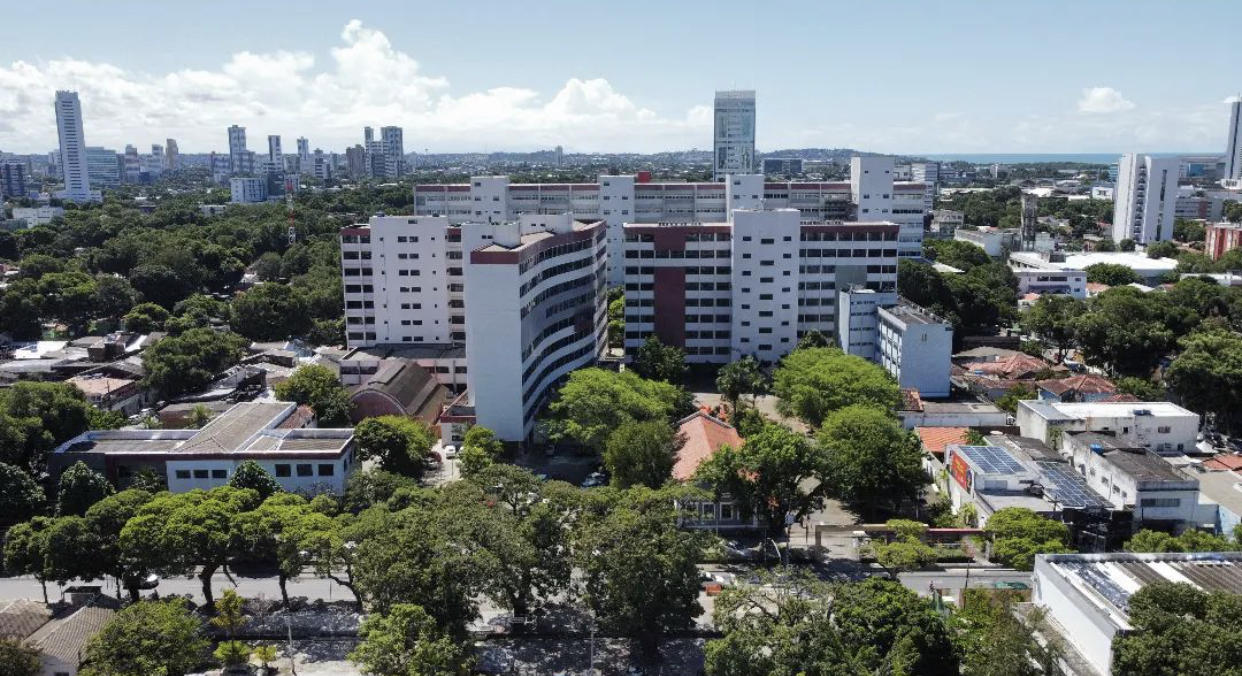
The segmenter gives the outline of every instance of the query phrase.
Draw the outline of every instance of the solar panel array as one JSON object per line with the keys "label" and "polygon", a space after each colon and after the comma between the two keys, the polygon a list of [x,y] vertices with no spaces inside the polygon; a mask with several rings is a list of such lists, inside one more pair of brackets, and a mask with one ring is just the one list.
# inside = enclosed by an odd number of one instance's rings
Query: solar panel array
{"label": "solar panel array", "polygon": [[1061,564],[1076,574],[1122,612],[1128,612],[1128,604],[1131,594],[1106,573],[1097,568],[1094,564],[1082,562],[1068,562]]}
{"label": "solar panel array", "polygon": [[1036,461],[1040,472],[1047,480],[1045,487],[1045,492],[1055,499],[1061,507],[1077,508],[1106,507],[1110,504],[1091,489],[1082,477],[1076,473],[1065,463],[1050,461]]}
{"label": "solar panel array", "polygon": [[993,446],[960,446],[961,452],[985,474],[1010,474],[1024,472],[1027,468],[1004,449]]}

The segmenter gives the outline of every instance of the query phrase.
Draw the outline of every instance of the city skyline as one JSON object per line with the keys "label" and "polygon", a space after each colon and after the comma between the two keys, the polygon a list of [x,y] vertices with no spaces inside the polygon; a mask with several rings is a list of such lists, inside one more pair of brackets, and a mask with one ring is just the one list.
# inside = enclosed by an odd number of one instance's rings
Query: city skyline
{"label": "city skyline", "polygon": [[[711,149],[713,92],[728,89],[755,89],[761,111],[756,142],[759,152],[802,147],[849,147],[888,153],[1224,152],[1229,114],[1225,99],[1242,87],[1229,70],[1228,14],[1242,19],[1242,8],[1221,4],[1193,50],[1171,57],[1152,40],[1167,30],[1160,11],[1110,2],[1066,12],[1035,12],[971,2],[945,9],[894,0],[882,8],[782,3],[716,17],[703,2],[660,10],[663,21],[639,21],[642,13],[606,8],[587,17],[558,1],[521,9],[496,3],[477,16],[447,7],[376,3],[344,13],[335,8],[294,13],[225,1],[213,16],[189,18],[178,8],[142,3],[125,17],[125,28],[151,36],[143,27],[164,29],[143,52],[117,50],[101,28],[117,20],[107,8],[72,1],[71,19],[44,16],[30,7],[15,8],[15,21],[30,28],[0,49],[0,151],[41,153],[55,147],[55,132],[44,112],[56,89],[79,91],[92,145],[145,147],[174,136],[187,154],[227,150],[225,128],[236,123],[254,134],[311,138],[313,146],[340,152],[357,143],[361,127],[376,121],[406,129],[406,151],[456,152],[525,151],[563,146],[567,153]],[[528,35],[593,35],[604,40],[604,48],[581,49],[582,40],[528,40]],[[845,21],[879,30],[836,31],[828,43],[813,27]],[[702,40],[672,40],[680,21],[693,21]],[[217,33],[213,27],[244,8],[248,21]],[[679,63],[685,70],[676,77],[651,77]],[[1101,19],[1111,20],[1116,31],[1098,31]],[[49,31],[65,39],[33,40]]]}

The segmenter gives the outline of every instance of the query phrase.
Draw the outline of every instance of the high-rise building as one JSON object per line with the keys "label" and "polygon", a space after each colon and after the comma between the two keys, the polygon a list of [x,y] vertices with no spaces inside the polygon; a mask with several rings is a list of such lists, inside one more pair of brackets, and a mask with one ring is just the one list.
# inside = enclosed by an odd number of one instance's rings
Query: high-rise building
{"label": "high-rise building", "polygon": [[283,155],[281,147],[281,137],[278,135],[268,135],[268,150],[267,161],[270,167],[277,171],[283,170]]}
{"label": "high-rise building", "polygon": [[233,125],[228,128],[229,154],[229,169],[231,174],[236,175],[252,173],[253,169],[251,158],[247,150],[246,129],[237,125]]}
{"label": "high-rise building", "polygon": [[381,141],[383,150],[385,170],[385,178],[394,179],[402,177],[405,173],[405,164],[403,140],[403,128],[395,126],[381,127]]}
{"label": "high-rise building", "polygon": [[164,148],[161,144],[152,144],[150,155],[141,156],[141,173],[146,175],[146,178],[153,180],[158,177],[164,170],[165,161]]}
{"label": "high-rise building", "polygon": [[718,181],[728,174],[748,174],[754,171],[755,145],[755,92],[751,90],[716,91],[714,106],[714,151],[713,178]]}
{"label": "high-rise building", "polygon": [[1231,111],[1225,156],[1225,168],[1224,179],[1242,179],[1242,95],[1230,103]]}
{"label": "high-rise building", "polygon": [[98,186],[102,188],[118,188],[121,182],[121,161],[117,151],[101,147],[86,147],[85,152],[88,169],[88,174],[92,185]]}
{"label": "high-rise building", "polygon": [[316,178],[322,180],[330,180],[333,176],[332,172],[333,166],[331,158],[320,149],[316,148],[312,156],[312,175]]}
{"label": "high-rise building", "polygon": [[346,149],[346,169],[350,178],[357,179],[365,177],[367,174],[366,151],[362,145],[356,145]]}
{"label": "high-rise building", "polygon": [[166,155],[165,168],[171,171],[177,171],[180,167],[179,150],[175,139],[169,138],[166,139],[165,150]]}
{"label": "high-rise building", "polygon": [[23,198],[27,196],[26,174],[26,167],[22,162],[0,162],[0,198]]}
{"label": "high-rise building", "polygon": [[311,157],[309,143],[308,139],[300,136],[297,140],[297,167],[299,173],[310,173],[311,163]]}
{"label": "high-rise building", "polygon": [[91,190],[86,153],[81,106],[77,92],[67,91],[56,91],[55,107],[59,138],[60,156],[60,164],[64,181],[64,198],[71,201],[82,202],[92,201],[93,197]]}
{"label": "high-rise building", "polygon": [[1129,239],[1139,244],[1145,244],[1172,239],[1178,190],[1177,178],[1179,173],[1180,158],[1174,157],[1154,157],[1149,155],[1129,153],[1123,155],[1119,162],[1118,176],[1114,197],[1113,238],[1116,242]]}
{"label": "high-rise building", "polygon": [[138,153],[137,149],[131,144],[127,144],[125,148],[122,160],[123,168],[123,181],[127,183],[138,183],[140,180],[140,175],[142,171],[142,160]]}

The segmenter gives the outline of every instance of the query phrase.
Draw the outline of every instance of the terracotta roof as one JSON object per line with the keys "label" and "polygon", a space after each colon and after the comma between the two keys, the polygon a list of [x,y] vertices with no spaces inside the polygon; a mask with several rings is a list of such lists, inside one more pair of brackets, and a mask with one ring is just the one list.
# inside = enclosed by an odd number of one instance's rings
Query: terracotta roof
{"label": "terracotta roof", "polygon": [[1090,294],[1098,294],[1108,290],[1112,287],[1106,284],[1092,282],[1088,282],[1086,285],[1086,291]]}
{"label": "terracotta roof", "polygon": [[25,640],[26,645],[37,650],[42,654],[49,656],[76,667],[80,665],[80,657],[84,654],[86,645],[90,638],[99,632],[115,613],[113,609],[91,606],[81,608],[67,617],[50,621]]}
{"label": "terracotta roof", "polygon": [[1025,354],[1012,355],[992,362],[976,362],[963,365],[963,369],[976,375],[987,375],[1010,379],[1033,375],[1043,370],[1062,371],[1068,370],[1063,366],[1051,364],[1045,360]]}
{"label": "terracotta roof", "polygon": [[906,388],[901,390],[902,402],[902,406],[901,410],[908,411],[920,412],[924,409],[920,394],[917,389]]}
{"label": "terracotta roof", "polygon": [[916,427],[914,431],[919,437],[924,448],[934,455],[942,457],[946,446],[950,444],[963,445],[967,444],[969,428],[965,427]]}
{"label": "terracotta roof", "polygon": [[1128,403],[1141,401],[1140,399],[1130,394],[1124,393],[1118,393],[1102,399],[1098,401],[1105,403],[1120,403],[1124,402]]}
{"label": "terracotta roof", "polygon": [[[383,359],[374,375],[351,391],[351,399],[356,405],[353,416],[356,422],[370,415],[378,414],[366,402],[375,398],[381,401],[387,401],[406,415],[418,418],[430,423],[434,422],[439,415],[442,405],[447,398],[447,389],[440,385],[434,374],[415,362],[403,359]],[[400,414],[394,410],[383,413]]]}
{"label": "terracotta roof", "polygon": [[1087,373],[1059,379],[1041,381],[1038,383],[1040,387],[1059,396],[1071,391],[1083,394],[1112,394],[1116,392],[1116,386],[1108,379],[1095,374]]}
{"label": "terracotta roof", "polygon": [[276,429],[300,429],[305,427],[314,420],[315,416],[313,408],[307,405],[299,405],[293,412],[276,426]]}
{"label": "terracotta roof", "polygon": [[20,599],[0,603],[0,640],[11,640],[20,641],[25,639],[50,620],[51,614],[50,610],[44,604],[30,600]]}
{"label": "terracotta roof", "polygon": [[734,427],[699,410],[678,422],[678,432],[684,440],[672,472],[673,478],[679,481],[686,481],[691,479],[701,463],[712,455],[723,446],[739,447],[744,442]]}
{"label": "terracotta roof", "polygon": [[1242,470],[1242,456],[1224,455],[1218,455],[1204,462],[1203,467],[1208,469],[1228,471],[1237,470]]}

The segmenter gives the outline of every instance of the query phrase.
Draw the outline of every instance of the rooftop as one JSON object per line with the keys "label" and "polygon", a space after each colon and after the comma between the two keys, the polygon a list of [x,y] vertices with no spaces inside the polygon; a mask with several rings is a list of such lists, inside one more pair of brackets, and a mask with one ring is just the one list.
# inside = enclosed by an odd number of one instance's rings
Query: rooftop
{"label": "rooftop", "polygon": [[0,640],[11,640],[20,641],[31,635],[51,619],[51,613],[47,606],[39,602],[23,599],[0,602]]}
{"label": "rooftop", "polygon": [[678,481],[686,481],[691,479],[701,463],[710,457],[723,446],[739,447],[744,441],[733,426],[701,411],[697,411],[678,422],[678,433],[684,436],[684,442],[678,453],[676,462],[672,470],[673,478]]}
{"label": "rooftop", "polygon": [[86,606],[66,617],[50,621],[25,640],[26,645],[37,650],[44,655],[52,657],[71,665],[79,665],[87,643],[115,615],[115,611],[109,608]]}
{"label": "rooftop", "polygon": [[919,437],[924,448],[934,455],[943,457],[946,446],[950,444],[962,445],[968,443],[969,427],[915,427],[914,431]]}
{"label": "rooftop", "polygon": [[1150,402],[1073,402],[1065,403],[1024,400],[1018,405],[1028,407],[1041,416],[1053,420],[1063,420],[1084,419],[1094,417],[1134,417],[1144,415],[1167,417],[1198,417],[1198,415],[1171,402],[1164,401]]}
{"label": "rooftop", "polygon": [[1201,496],[1227,509],[1235,514],[1242,515],[1242,474],[1234,471],[1210,471],[1206,472],[1185,472],[1189,476],[1198,479]]}
{"label": "rooftop", "polygon": [[1123,629],[1129,629],[1129,602],[1132,595],[1150,583],[1175,582],[1187,583],[1203,591],[1242,594],[1242,553],[1165,553],[1159,554],[1104,553],[1088,554],[1038,555],[1036,571],[1046,571],[1067,581],[1092,603],[1111,616],[1114,622]]}
{"label": "rooftop", "polygon": [[384,358],[423,359],[465,359],[465,348],[463,344],[441,343],[416,343],[414,344],[384,344],[367,347],[355,348],[340,358],[344,361],[379,360]]}
{"label": "rooftop", "polygon": [[1077,392],[1081,394],[1111,394],[1116,392],[1116,387],[1113,382],[1102,376],[1090,373],[1085,373],[1058,379],[1039,381],[1039,386],[1044,389],[1060,396],[1068,392]]}

